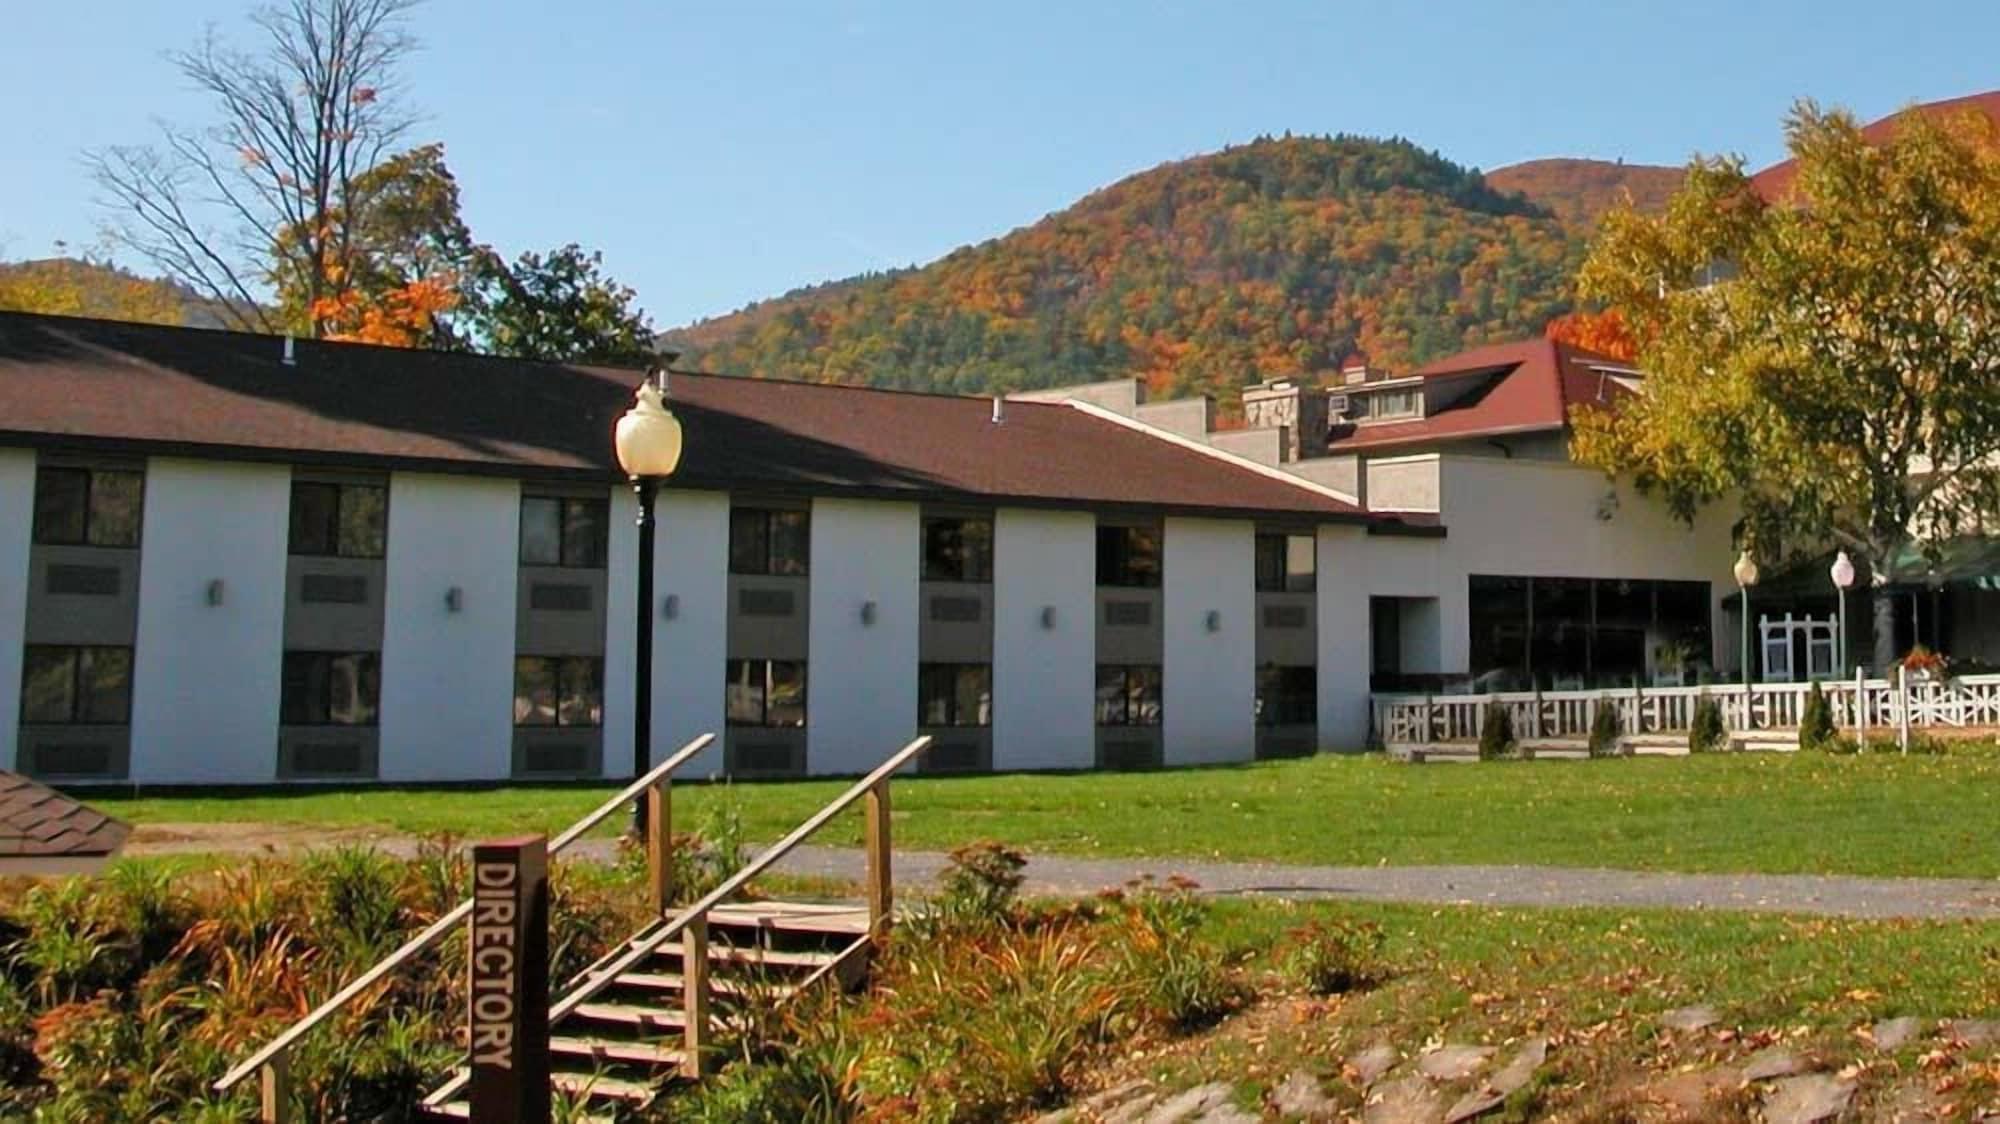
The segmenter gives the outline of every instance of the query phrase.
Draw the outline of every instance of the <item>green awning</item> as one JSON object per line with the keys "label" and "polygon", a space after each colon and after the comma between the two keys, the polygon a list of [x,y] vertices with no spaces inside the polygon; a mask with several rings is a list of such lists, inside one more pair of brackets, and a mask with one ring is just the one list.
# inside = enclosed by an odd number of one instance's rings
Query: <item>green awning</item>
{"label": "green awning", "polygon": [[[1907,544],[1890,565],[1888,586],[1899,592],[1924,592],[1944,588],[2000,590],[2000,536],[1965,536],[1932,545],[1928,553],[1922,544]],[[1765,577],[1751,590],[1752,601],[1773,607],[1802,601],[1827,602],[1834,600],[1837,592],[1829,573],[1836,552],[1828,552]],[[1852,558],[1857,574],[1851,593],[1866,596],[1871,584],[1868,564],[1861,558]],[[1731,592],[1723,601],[1725,607],[1735,608],[1739,594]]]}

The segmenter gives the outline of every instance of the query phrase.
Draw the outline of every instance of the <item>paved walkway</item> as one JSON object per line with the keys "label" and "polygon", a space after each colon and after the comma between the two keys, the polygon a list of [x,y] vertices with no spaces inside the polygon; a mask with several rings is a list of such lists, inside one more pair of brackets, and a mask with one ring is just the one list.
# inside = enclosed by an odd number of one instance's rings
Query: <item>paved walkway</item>
{"label": "paved walkway", "polygon": [[[1304,866],[1169,859],[1093,859],[1046,855],[1030,857],[1024,893],[1065,895],[1089,894],[1148,873],[1162,879],[1177,873],[1196,880],[1205,892],[1217,895],[1481,905],[1655,907],[1767,911],[1867,918],[2000,918],[2000,880],[1887,878],[1799,875],[1693,874],[1524,866]],[[794,852],[779,867],[789,873],[859,880],[864,860],[859,850],[806,846]],[[948,860],[941,852],[897,852],[894,875],[904,885],[930,883]]]}
{"label": "paved walkway", "polygon": [[[1178,873],[1193,879],[1207,892],[1215,895],[1479,905],[1653,907],[1765,911],[1870,918],[2000,918],[2000,880],[1741,874],[1693,874],[1531,866],[1308,866],[1163,858],[1086,858],[1034,854],[1025,870],[1027,894],[1084,895],[1149,874],[1161,879]],[[358,832],[298,832],[294,837],[218,829],[264,825],[151,825],[138,832],[128,854],[264,852],[343,843],[373,845],[401,855],[415,852],[415,839]],[[859,881],[864,869],[859,849],[803,846],[779,865],[787,873]],[[895,857],[897,881],[906,886],[930,885],[948,861],[942,852],[901,851]],[[614,855],[614,840],[595,838],[579,842],[571,853],[602,860]]]}

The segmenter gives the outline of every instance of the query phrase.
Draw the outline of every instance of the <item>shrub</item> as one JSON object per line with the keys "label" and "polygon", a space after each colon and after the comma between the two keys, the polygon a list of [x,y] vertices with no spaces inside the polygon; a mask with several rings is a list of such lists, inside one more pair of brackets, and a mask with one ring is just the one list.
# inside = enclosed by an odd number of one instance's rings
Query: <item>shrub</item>
{"label": "shrub", "polygon": [[1381,959],[1384,936],[1379,926],[1369,923],[1342,921],[1315,921],[1291,931],[1281,962],[1282,969],[1293,982],[1318,995],[1338,994],[1371,986],[1386,975]]}
{"label": "shrub", "polygon": [[1799,740],[1802,749],[1824,749],[1837,735],[1830,707],[1819,684],[1816,680],[1811,685],[1800,717]]}
{"label": "shrub", "polygon": [[956,848],[950,853],[948,868],[940,875],[942,886],[933,908],[939,919],[948,924],[997,924],[1010,919],[1027,860],[1023,852],[993,841],[979,841]]}
{"label": "shrub", "polygon": [[1228,971],[1220,949],[1197,936],[1209,910],[1195,894],[1196,884],[1177,876],[1162,887],[1148,881],[1134,884],[1126,901],[1124,976],[1135,988],[1143,1011],[1170,1029],[1185,1031],[1209,1025],[1233,1009],[1242,1000],[1242,989]]}
{"label": "shrub", "polygon": [[1589,753],[1592,758],[1614,756],[1618,751],[1622,729],[1617,707],[1612,700],[1599,698],[1594,705],[1588,744]]}
{"label": "shrub", "polygon": [[1689,735],[1689,749],[1691,753],[1703,753],[1716,751],[1725,744],[1727,736],[1719,704],[1712,698],[1704,694],[1697,699],[1692,717]]}
{"label": "shrub", "polygon": [[1479,759],[1484,760],[1494,760],[1504,757],[1513,751],[1516,744],[1510,709],[1504,704],[1496,700],[1487,704],[1481,727],[1479,745]]}

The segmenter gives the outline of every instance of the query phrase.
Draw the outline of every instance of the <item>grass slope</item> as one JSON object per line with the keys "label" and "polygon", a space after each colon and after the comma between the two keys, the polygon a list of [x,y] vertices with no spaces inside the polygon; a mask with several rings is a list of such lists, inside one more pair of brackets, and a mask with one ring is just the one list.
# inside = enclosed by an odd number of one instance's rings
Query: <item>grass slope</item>
{"label": "grass slope", "polygon": [[[1334,756],[1235,767],[1124,774],[1012,775],[898,780],[894,800],[897,846],[930,850],[991,837],[1034,852],[1274,861],[1339,865],[1473,863],[1557,865],[1696,872],[1836,873],[1889,876],[2000,877],[2000,834],[1993,831],[1994,794],[2000,791],[2000,756],[1987,749],[1942,756],[1719,755],[1684,758],[1410,767],[1373,757]],[[369,790],[175,798],[94,797],[103,810],[139,824],[202,821],[241,821],[475,836],[563,828],[609,794],[608,788],[513,787],[479,791]],[[676,824],[695,829],[724,806],[736,809],[748,840],[774,840],[844,788],[845,781],[684,786],[676,791]],[[814,842],[858,843],[859,814],[832,824]]]}

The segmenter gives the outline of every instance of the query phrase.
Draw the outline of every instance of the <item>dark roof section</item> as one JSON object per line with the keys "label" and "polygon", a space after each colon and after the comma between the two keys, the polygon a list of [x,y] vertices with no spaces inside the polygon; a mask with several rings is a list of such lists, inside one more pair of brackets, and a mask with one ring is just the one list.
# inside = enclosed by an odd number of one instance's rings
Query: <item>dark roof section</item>
{"label": "dark roof section", "polygon": [[1410,374],[1428,379],[1492,375],[1492,381],[1430,415],[1408,421],[1341,426],[1327,442],[1330,453],[1375,452],[1448,440],[1561,430],[1567,426],[1570,410],[1580,404],[1613,403],[1632,393],[1598,368],[1629,368],[1625,362],[1559,342],[1540,338],[1479,347],[1421,367]]}
{"label": "dark roof section", "polygon": [[130,831],[129,826],[94,810],[28,778],[12,772],[0,771],[0,858],[46,857],[51,858],[88,858],[108,856],[119,851]]}
{"label": "dark roof section", "polygon": [[[285,365],[280,337],[0,312],[0,440],[294,462],[393,465],[452,472],[618,479],[610,438],[614,421],[629,405],[641,372],[305,340],[294,343],[295,365]],[[1303,515],[1328,520],[1379,521],[1346,503],[1058,404],[1006,402],[1003,422],[991,421],[991,400],[676,372],[668,394],[687,436],[676,486],[911,499],[955,499],[1054,506],[1125,506],[1194,513]]]}
{"label": "dark roof section", "polygon": [[[1912,112],[1936,116],[1966,113],[1979,113],[2000,125],[2000,89],[1987,92],[1915,105],[1867,124],[1862,130],[1864,138],[1872,144],[1881,144],[1892,138],[1901,118]],[[1751,180],[1751,188],[1768,202],[1782,202],[1790,192],[1797,175],[1796,160],[1787,159],[1755,174]]]}

